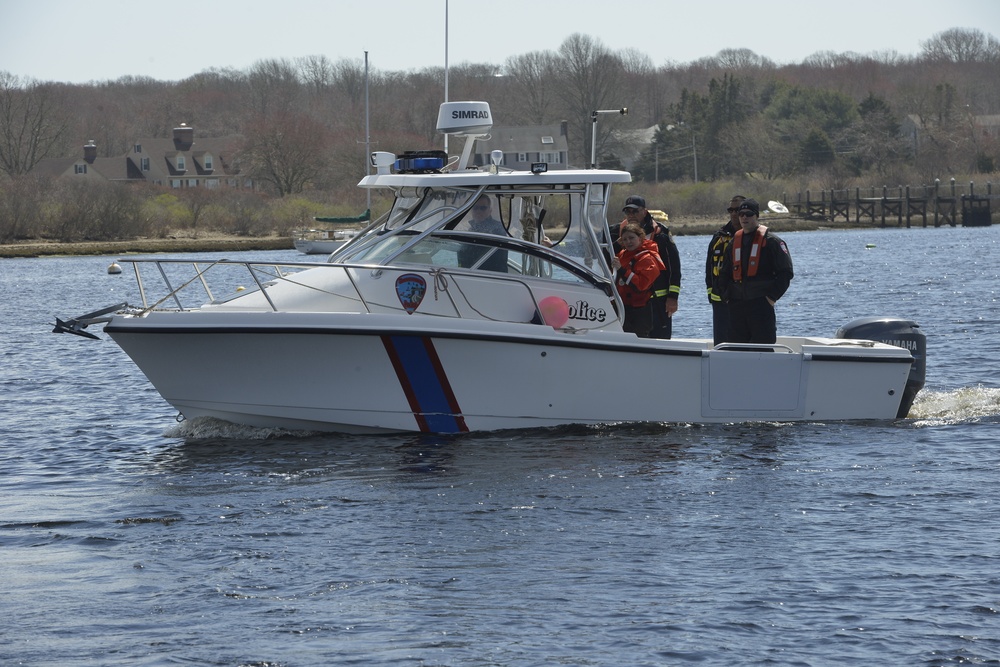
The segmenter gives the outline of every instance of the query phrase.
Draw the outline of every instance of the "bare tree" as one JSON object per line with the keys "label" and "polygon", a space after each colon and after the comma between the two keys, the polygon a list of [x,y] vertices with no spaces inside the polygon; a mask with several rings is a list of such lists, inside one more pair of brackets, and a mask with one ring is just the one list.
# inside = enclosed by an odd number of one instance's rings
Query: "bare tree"
{"label": "bare tree", "polygon": [[556,76],[557,58],[551,51],[537,51],[508,58],[504,70],[509,80],[512,97],[518,101],[516,108],[520,113],[518,117],[509,119],[511,123],[542,124],[556,120],[556,97],[553,91],[553,82]]}
{"label": "bare tree", "polygon": [[38,235],[44,200],[44,184],[31,175],[0,180],[0,243],[10,243],[21,238],[28,238]]}
{"label": "bare tree", "polygon": [[199,222],[202,220],[206,211],[219,199],[219,195],[218,191],[202,187],[177,190],[178,194],[179,203],[185,207],[190,228],[197,234]]}
{"label": "bare tree", "polygon": [[[620,57],[605,47],[601,41],[589,36],[576,33],[567,38],[559,48],[558,77],[559,90],[571,130],[570,137],[578,137],[570,146],[571,162],[587,163],[591,152],[591,114],[594,110],[628,107],[628,97],[622,83],[622,63]],[[611,123],[605,123],[597,139],[598,148],[608,138],[614,128]]]}
{"label": "bare tree", "polygon": [[328,138],[326,130],[321,124],[304,114],[293,112],[287,112],[259,118],[247,126],[247,142],[239,158],[255,180],[270,185],[279,197],[301,192],[320,177],[326,165]]}
{"label": "bare tree", "polygon": [[634,128],[644,128],[658,123],[662,118],[666,103],[659,80],[656,74],[656,69],[648,55],[632,48],[621,50],[620,55],[623,71],[623,83],[632,96],[628,102],[629,116],[629,124]]}
{"label": "bare tree", "polygon": [[[502,68],[496,64],[472,63],[467,62],[452,67],[449,74],[450,96],[454,99],[481,100],[496,100],[498,109],[504,106],[498,91],[502,84]],[[498,118],[508,118],[510,114],[502,111]]]}
{"label": "bare tree", "polygon": [[803,61],[803,65],[813,68],[833,70],[849,64],[855,60],[858,55],[851,52],[839,53],[827,50],[813,53]]}
{"label": "bare tree", "polygon": [[931,39],[921,43],[924,57],[933,62],[948,62],[953,63],[996,62],[1000,61],[1000,40],[975,28],[953,28],[934,35]]}
{"label": "bare tree", "polygon": [[283,112],[293,108],[298,100],[301,88],[296,67],[286,59],[260,60],[252,66],[247,76],[248,94],[248,106],[253,114],[264,116],[277,112]]}
{"label": "bare tree", "polygon": [[[359,107],[364,102],[365,86],[365,70],[363,61],[341,59],[333,66],[332,75],[332,82],[336,87],[339,93],[347,97],[351,104]],[[371,81],[371,73],[368,77]]]}
{"label": "bare tree", "polygon": [[[491,65],[464,63],[451,69],[450,99],[483,99],[491,102],[498,125],[568,122],[572,165],[589,163],[593,110],[629,107],[629,116],[603,116],[597,126],[601,163],[612,164],[611,133],[673,123],[675,130],[647,148],[649,173],[664,176],[672,159],[679,177],[692,174],[696,143],[700,181],[748,172],[774,177],[793,173],[798,145],[818,125],[837,146],[836,166],[847,158],[866,175],[897,173],[909,165],[933,176],[1000,162],[1000,149],[982,124],[1000,110],[1000,46],[996,37],[974,29],[954,27],[927,40],[919,57],[886,52],[862,53],[819,51],[800,63],[777,65],[747,49],[729,49],[690,63],[653,64],[640,48],[611,51],[595,38],[577,33],[556,49],[509,57],[501,71]],[[374,149],[396,151],[439,147],[444,141],[433,125],[444,94],[443,68],[370,73],[370,128],[366,126],[364,66],[360,58],[331,61],[320,55],[302,58],[263,60],[244,70],[211,68],[177,83],[133,76],[81,85],[27,81],[0,71],[0,175],[25,173],[42,158],[79,156],[82,143],[94,138],[102,157],[122,157],[138,139],[169,136],[180,120],[196,126],[199,137],[241,134],[248,138],[242,166],[279,194],[310,188],[338,190],[337,199],[356,203],[353,184],[367,171],[366,138]],[[886,101],[890,116],[877,109],[862,121],[837,111],[858,105],[871,94]],[[810,104],[813,89],[842,97],[834,107]],[[904,150],[899,147],[891,119],[911,130]],[[726,92],[726,77],[738,77],[739,88]],[[681,102],[697,93],[702,103],[685,107]],[[199,229],[209,224],[211,211],[196,223]],[[793,99],[784,94],[787,88],[801,89]]]}
{"label": "bare tree", "polygon": [[442,141],[441,137],[436,131],[436,123],[439,107],[443,99],[443,68],[425,68],[405,75],[397,73],[384,79],[387,85],[381,96],[384,125],[382,125],[382,132],[393,130],[421,136],[424,149]]}
{"label": "bare tree", "polygon": [[61,140],[67,126],[65,117],[53,98],[51,85],[43,84],[33,80],[23,80],[5,71],[0,73],[0,169],[12,176],[27,174],[41,160],[51,155]]}
{"label": "bare tree", "polygon": [[140,214],[140,200],[135,190],[125,185],[98,181],[85,182],[74,180],[64,180],[56,184],[48,212],[50,233],[63,242],[71,242],[83,240],[109,240],[134,238],[144,232],[145,225]]}
{"label": "bare tree", "polygon": [[336,76],[336,67],[325,55],[315,55],[298,58],[295,61],[298,68],[300,78],[313,95],[319,95],[333,86]]}
{"label": "bare tree", "polygon": [[742,48],[738,49],[724,49],[718,52],[715,59],[719,67],[726,70],[740,72],[748,70],[765,70],[774,68],[774,62],[767,58],[759,55],[747,48]]}

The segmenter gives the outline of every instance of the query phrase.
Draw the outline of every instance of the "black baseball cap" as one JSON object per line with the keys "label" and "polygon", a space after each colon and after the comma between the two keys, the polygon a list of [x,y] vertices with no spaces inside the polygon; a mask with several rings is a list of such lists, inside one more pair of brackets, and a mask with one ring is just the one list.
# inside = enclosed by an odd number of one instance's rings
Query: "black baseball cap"
{"label": "black baseball cap", "polygon": [[624,206],[623,211],[627,209],[646,208],[646,201],[643,196],[636,195],[632,195],[627,198]]}
{"label": "black baseball cap", "polygon": [[755,216],[759,216],[759,206],[756,200],[752,199],[746,199],[739,205],[738,210],[740,212],[749,211]]}

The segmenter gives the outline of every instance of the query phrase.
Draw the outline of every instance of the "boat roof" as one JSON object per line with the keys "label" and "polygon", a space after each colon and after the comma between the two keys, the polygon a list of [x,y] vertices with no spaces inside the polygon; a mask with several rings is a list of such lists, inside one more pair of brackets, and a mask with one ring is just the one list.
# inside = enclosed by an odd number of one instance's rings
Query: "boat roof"
{"label": "boat roof", "polygon": [[538,174],[528,171],[501,171],[495,174],[484,170],[467,169],[453,172],[429,173],[403,173],[375,174],[364,177],[358,184],[361,188],[436,187],[528,186],[552,186],[593,183],[602,184],[632,182],[630,172],[616,170],[584,169],[554,170]]}

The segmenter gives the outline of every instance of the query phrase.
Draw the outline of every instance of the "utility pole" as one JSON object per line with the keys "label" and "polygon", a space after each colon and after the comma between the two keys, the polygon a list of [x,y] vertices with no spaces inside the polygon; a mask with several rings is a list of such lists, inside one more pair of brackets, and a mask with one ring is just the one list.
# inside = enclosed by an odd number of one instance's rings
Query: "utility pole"
{"label": "utility pole", "polygon": [[697,155],[695,135],[692,129],[692,148],[694,164],[694,183],[697,184],[698,182],[698,170]]}

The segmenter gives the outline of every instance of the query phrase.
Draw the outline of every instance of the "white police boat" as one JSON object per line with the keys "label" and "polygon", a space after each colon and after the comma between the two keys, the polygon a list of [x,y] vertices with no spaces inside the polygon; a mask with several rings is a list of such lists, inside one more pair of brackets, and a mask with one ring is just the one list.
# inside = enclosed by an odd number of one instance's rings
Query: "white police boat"
{"label": "white police boat", "polygon": [[[916,323],[871,317],[843,328],[834,338],[781,336],[774,345],[714,345],[710,339],[644,340],[622,331],[622,307],[607,260],[611,249],[607,217],[612,185],[631,182],[627,171],[550,169],[538,162],[525,171],[505,170],[497,153],[488,166],[474,166],[472,147],[492,126],[489,106],[481,101],[442,104],[438,130],[467,137],[461,157],[434,151],[402,154],[372,153],[375,171],[359,184],[391,193],[392,208],[321,263],[205,262],[149,258],[119,259],[134,268],[138,286],[132,301],[57,323],[55,330],[95,337],[85,327],[99,323],[184,419],[210,417],[250,426],[355,433],[419,431],[441,433],[633,422],[718,423],[894,419],[905,416],[923,381],[924,339]],[[488,204],[506,233],[477,232],[471,222],[474,206]],[[655,377],[669,380],[650,387],[646,380]]]}

